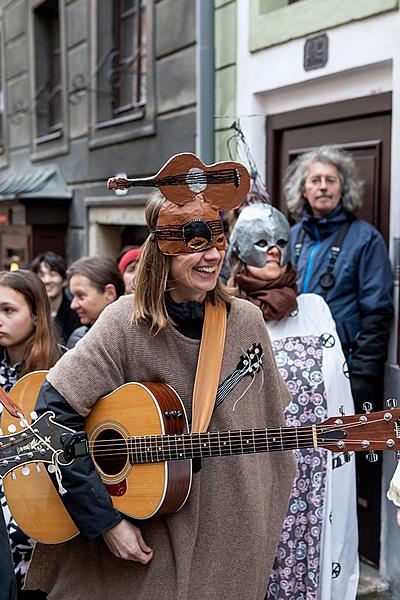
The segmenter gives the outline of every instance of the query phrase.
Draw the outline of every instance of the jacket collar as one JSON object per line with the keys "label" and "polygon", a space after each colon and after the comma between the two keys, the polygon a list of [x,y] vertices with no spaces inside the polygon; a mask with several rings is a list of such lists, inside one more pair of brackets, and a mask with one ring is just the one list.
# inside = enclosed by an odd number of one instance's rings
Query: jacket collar
{"label": "jacket collar", "polygon": [[304,216],[302,222],[302,227],[313,240],[323,240],[331,235],[345,222],[352,219],[352,216],[344,211],[342,204],[340,204],[326,217],[317,217],[307,213]]}

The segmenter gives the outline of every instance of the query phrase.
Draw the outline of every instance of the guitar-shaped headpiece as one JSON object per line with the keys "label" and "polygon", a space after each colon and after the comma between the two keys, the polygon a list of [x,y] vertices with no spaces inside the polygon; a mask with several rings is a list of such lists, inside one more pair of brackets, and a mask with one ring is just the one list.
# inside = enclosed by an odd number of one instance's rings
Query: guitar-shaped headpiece
{"label": "guitar-shaped headpiece", "polygon": [[156,228],[153,232],[162,253],[169,255],[202,251],[214,246],[222,251],[227,247],[220,212],[239,207],[249,190],[250,178],[248,171],[241,163],[228,161],[206,166],[198,157],[191,153],[182,153],[171,157],[155,176],[142,179],[109,178],[107,185],[110,190],[125,189],[135,186],[157,187],[166,199],[159,212]]}

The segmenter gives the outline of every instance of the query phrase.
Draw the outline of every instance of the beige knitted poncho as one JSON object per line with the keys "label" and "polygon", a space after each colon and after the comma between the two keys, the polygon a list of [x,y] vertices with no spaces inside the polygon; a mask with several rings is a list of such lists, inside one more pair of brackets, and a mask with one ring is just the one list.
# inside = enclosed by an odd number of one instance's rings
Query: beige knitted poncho
{"label": "beige knitted poncho", "polygon": [[[203,459],[201,471],[194,474],[191,493],[184,507],[176,514],[151,519],[140,523],[144,539],[154,550],[154,557],[147,566],[116,558],[109,551],[102,538],[88,542],[80,535],[66,543],[51,546],[37,545],[27,579],[27,588],[39,587],[47,591],[50,600],[118,600],[127,598],[135,600],[263,600],[295,473],[295,462],[291,452],[276,452]],[[66,354],[49,373],[48,380],[80,414],[86,416],[98,398],[128,381],[160,381],[172,385],[180,395],[189,415],[199,347],[199,341],[184,337],[170,325],[154,337],[145,324],[138,327],[129,324],[132,296],[125,296],[108,307],[78,345]],[[246,301],[234,300],[228,318],[226,340],[220,382],[234,373],[241,355],[255,343],[261,344],[263,353],[263,373],[242,378],[215,410],[209,427],[209,431],[284,426],[282,407],[291,399],[277,370],[263,319],[260,310]]]}

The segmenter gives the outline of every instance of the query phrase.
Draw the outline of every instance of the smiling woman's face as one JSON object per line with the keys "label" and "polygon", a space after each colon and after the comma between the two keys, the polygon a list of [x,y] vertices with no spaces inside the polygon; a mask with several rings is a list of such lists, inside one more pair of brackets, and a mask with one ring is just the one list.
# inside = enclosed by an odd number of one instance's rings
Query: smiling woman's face
{"label": "smiling woman's face", "polygon": [[173,256],[171,262],[171,267],[168,285],[172,298],[177,302],[195,301],[202,302],[205,298],[207,292],[215,288],[222,265],[225,254],[225,252],[214,247],[212,247],[205,251],[187,254],[181,254]]}
{"label": "smiling woman's face", "polygon": [[286,270],[287,265],[280,266],[280,250],[275,245],[268,250],[266,254],[266,264],[262,267],[255,267],[248,265],[246,267],[247,272],[254,277],[263,281],[272,281],[280,277]]}

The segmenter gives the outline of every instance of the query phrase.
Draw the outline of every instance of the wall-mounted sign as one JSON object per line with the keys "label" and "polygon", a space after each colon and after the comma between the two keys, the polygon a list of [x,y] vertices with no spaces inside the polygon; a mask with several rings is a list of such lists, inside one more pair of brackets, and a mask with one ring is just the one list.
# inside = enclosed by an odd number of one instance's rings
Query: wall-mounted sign
{"label": "wall-mounted sign", "polygon": [[320,68],[325,67],[328,61],[328,52],[329,42],[327,34],[324,33],[307,39],[304,46],[304,70],[307,71]]}

